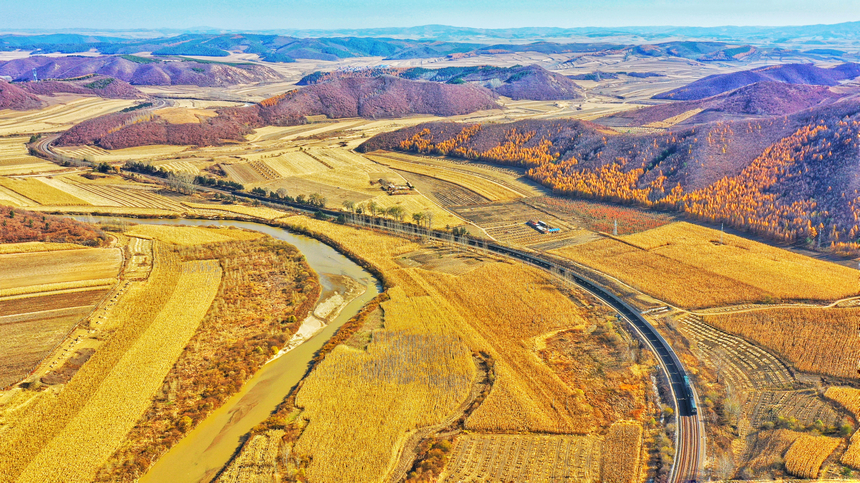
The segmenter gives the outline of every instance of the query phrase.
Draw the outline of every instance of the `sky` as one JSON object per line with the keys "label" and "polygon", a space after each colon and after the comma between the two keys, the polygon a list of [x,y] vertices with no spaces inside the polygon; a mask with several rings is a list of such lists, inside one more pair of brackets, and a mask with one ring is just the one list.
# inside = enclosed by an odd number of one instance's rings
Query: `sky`
{"label": "sky", "polygon": [[0,0],[0,29],[54,29],[77,28],[112,29],[209,27],[234,30],[313,29],[403,27],[436,24],[483,28],[538,27],[703,26],[745,25],[768,26],[826,24],[860,20],[860,0],[518,0],[213,0],[40,0],[33,2],[18,0]]}

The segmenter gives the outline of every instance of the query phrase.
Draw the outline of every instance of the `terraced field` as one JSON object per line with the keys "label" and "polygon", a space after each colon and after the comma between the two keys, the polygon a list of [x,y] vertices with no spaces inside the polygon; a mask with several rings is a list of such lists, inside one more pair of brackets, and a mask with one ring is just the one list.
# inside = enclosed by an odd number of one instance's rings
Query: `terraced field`
{"label": "terraced field", "polygon": [[677,319],[681,331],[693,341],[705,360],[711,360],[717,367],[719,372],[730,384],[739,389],[754,389],[771,388],[790,389],[796,381],[784,363],[771,354],[739,337],[726,333],[707,324],[698,316],[688,313]]}
{"label": "terraced field", "polygon": [[0,255],[0,350],[4,356],[0,362],[0,388],[13,384],[25,376],[64,339],[74,327],[94,309],[115,282],[122,259],[117,249],[84,249],[15,253]]}
{"label": "terraced field", "polygon": [[600,482],[601,442],[598,438],[587,436],[501,435],[471,434],[458,439],[453,449],[451,458],[439,481],[448,482],[492,481],[519,482],[539,481],[544,482]]}

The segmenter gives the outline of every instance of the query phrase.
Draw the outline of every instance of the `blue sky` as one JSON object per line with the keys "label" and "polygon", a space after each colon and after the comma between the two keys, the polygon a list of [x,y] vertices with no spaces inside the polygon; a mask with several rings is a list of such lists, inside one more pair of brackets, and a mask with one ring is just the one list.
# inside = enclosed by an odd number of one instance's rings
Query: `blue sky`
{"label": "blue sky", "polygon": [[501,0],[280,0],[40,0],[36,1],[0,0],[0,28],[10,29],[109,28],[118,29],[141,28],[187,28],[203,26],[237,30],[401,27],[434,24],[489,28],[539,26],[562,27],[667,25],[686,26],[759,25],[802,25],[860,20],[860,0],[683,0],[533,0],[523,1]]}

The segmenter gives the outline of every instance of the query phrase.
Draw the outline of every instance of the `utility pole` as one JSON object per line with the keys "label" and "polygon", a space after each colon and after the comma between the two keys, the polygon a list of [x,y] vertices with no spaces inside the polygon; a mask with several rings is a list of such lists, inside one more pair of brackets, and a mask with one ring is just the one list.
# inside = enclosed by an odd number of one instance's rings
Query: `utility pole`
{"label": "utility pole", "polygon": [[618,228],[617,219],[614,220],[613,236],[618,236]]}

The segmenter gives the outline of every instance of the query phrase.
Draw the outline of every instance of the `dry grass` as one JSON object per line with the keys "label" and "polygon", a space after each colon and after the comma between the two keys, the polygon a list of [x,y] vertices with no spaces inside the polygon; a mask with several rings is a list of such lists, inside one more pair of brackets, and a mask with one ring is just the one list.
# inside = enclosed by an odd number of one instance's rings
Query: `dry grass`
{"label": "dry grass", "polygon": [[817,478],[822,464],[839,445],[842,439],[819,436],[813,436],[804,434],[794,441],[785,455],[785,466],[788,472],[796,476],[807,478]]}
{"label": "dry grass", "polygon": [[476,481],[530,482],[545,481],[573,481],[587,483],[600,481],[600,461],[601,447],[600,440],[594,436],[544,435],[508,435],[468,434],[458,438],[447,467],[441,476],[440,481],[449,482]]}
{"label": "dry grass", "polygon": [[0,178],[0,185],[42,205],[86,205],[90,204],[83,200],[51,186],[36,178],[26,178],[22,179],[14,178]]}
{"label": "dry grass", "polygon": [[36,285],[55,284],[113,278],[117,276],[122,260],[121,253],[114,249],[80,248],[80,249],[45,252],[15,253],[0,256],[0,290],[16,289]]}
{"label": "dry grass", "polygon": [[199,124],[201,119],[213,117],[217,116],[217,113],[213,110],[198,109],[178,107],[172,107],[156,110],[154,113],[171,124],[179,124],[192,123]]}
{"label": "dry grass", "polygon": [[635,234],[554,250],[556,254],[603,271],[657,298],[682,307],[697,308],[781,299],[832,300],[857,294],[855,270],[803,256],[731,235],[723,235],[724,244],[720,244],[720,235],[718,231],[686,223],[672,224]]}
{"label": "dry grass", "polygon": [[113,285],[117,280],[114,278],[105,278],[103,279],[92,279],[62,282],[31,285],[4,289],[0,289],[0,297],[5,299],[10,297],[33,294],[48,292],[71,291],[78,289],[88,289]]}
{"label": "dry grass", "polygon": [[640,463],[641,450],[643,441],[643,429],[641,423],[629,421],[624,421],[613,424],[610,428],[603,446],[602,481],[606,483],[635,483],[640,481],[641,470]]}
{"label": "dry grass", "polygon": [[136,342],[129,347],[84,406],[26,468],[18,482],[75,481],[90,481],[103,463],[117,448],[126,434],[150,404],[150,399],[160,387],[165,376],[178,358],[217,294],[221,276],[220,266],[214,261],[184,262],[172,268],[180,273],[172,294],[157,310],[157,314]]}
{"label": "dry grass", "polygon": [[0,255],[4,254],[21,253],[42,252],[63,250],[76,249],[80,249],[81,245],[69,243],[57,243],[35,242],[24,242],[20,243],[12,243],[0,244]]}
{"label": "dry grass", "polygon": [[492,201],[506,201],[520,199],[523,195],[507,187],[476,175],[453,170],[440,166],[429,166],[409,161],[407,156],[396,153],[389,153],[384,155],[367,155],[368,158],[393,169],[419,174],[455,184],[478,194]]}
{"label": "dry grass", "polygon": [[412,222],[411,215],[417,213],[426,213],[428,212],[433,214],[432,225],[433,229],[442,229],[448,226],[458,226],[463,224],[463,220],[442,209],[422,194],[410,194],[393,196],[385,195],[379,196],[373,199],[376,204],[383,208],[389,208],[395,206],[401,206],[405,211],[406,215],[404,221]]}
{"label": "dry grass", "polygon": [[261,233],[232,228],[220,228],[187,226],[153,225],[137,225],[126,231],[127,236],[154,239],[168,243],[186,246],[240,240],[253,240],[263,237]]}
{"label": "dry grass", "polygon": [[713,326],[753,341],[773,351],[792,364],[797,370],[853,379],[857,377],[856,362],[860,357],[860,349],[855,342],[857,325],[860,309],[856,308],[776,308],[709,316],[704,316],[704,321]]}
{"label": "dry grass", "polygon": [[187,206],[194,209],[207,210],[212,210],[251,216],[268,220],[272,220],[284,217],[288,213],[263,206],[255,207],[240,205],[206,204],[202,203],[183,203]]}

